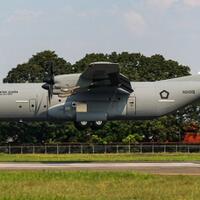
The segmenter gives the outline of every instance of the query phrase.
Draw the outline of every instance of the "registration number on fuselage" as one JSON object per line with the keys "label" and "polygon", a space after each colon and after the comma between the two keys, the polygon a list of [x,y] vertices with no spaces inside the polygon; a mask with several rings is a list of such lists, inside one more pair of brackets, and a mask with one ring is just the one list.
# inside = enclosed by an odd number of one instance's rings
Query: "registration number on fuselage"
{"label": "registration number on fuselage", "polygon": [[9,96],[14,94],[18,94],[18,91],[0,91],[0,96],[7,96],[5,95]]}
{"label": "registration number on fuselage", "polygon": [[195,90],[185,90],[184,89],[183,94],[195,94],[196,93]]}

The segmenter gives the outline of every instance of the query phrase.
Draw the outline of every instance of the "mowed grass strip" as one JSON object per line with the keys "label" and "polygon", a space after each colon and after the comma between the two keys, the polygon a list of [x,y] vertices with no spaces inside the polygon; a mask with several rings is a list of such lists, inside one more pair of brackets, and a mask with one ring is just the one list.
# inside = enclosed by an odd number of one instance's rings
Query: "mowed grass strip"
{"label": "mowed grass strip", "polygon": [[200,154],[196,153],[192,153],[188,154],[184,153],[173,154],[161,153],[163,154],[156,153],[154,154],[62,154],[58,155],[54,154],[10,154],[12,155],[4,154],[0,154],[0,162],[169,162],[167,161],[173,162],[180,161],[178,162],[185,161],[200,161]]}
{"label": "mowed grass strip", "polygon": [[45,200],[43,199],[54,200],[58,199],[61,200],[101,200],[152,200],[164,200],[185,199],[183,200],[199,199],[200,195],[200,178],[193,176],[167,176],[151,175],[139,174],[132,172],[99,172],[91,171],[93,172],[81,171],[77,172],[55,171],[40,171],[34,172],[30,171],[26,172],[16,171],[18,172],[11,171],[6,172],[0,172],[0,199],[13,200]]}

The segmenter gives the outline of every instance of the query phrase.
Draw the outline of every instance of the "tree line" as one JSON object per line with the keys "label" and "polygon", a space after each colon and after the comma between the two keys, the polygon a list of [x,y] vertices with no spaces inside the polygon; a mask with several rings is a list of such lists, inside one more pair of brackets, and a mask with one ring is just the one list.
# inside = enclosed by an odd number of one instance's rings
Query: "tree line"
{"label": "tree line", "polygon": [[[192,121],[198,121],[199,113],[198,106],[188,106],[188,107],[172,115],[162,117],[154,120],[140,121],[120,121],[108,122],[102,130],[94,131],[90,130],[84,131],[79,131],[74,128],[73,124],[68,122],[64,123],[34,122],[29,123],[7,122],[0,122],[0,139],[1,143],[11,142],[16,143],[40,143],[66,143],[70,142],[77,143],[96,143],[103,144],[118,143],[153,142],[167,142],[165,141],[174,142],[181,141],[184,133],[184,127]],[[11,70],[3,81],[5,83],[23,83],[27,82],[31,83],[36,82],[42,82],[45,77],[46,68],[45,63],[49,61],[53,62],[55,66],[55,75],[60,74],[79,73],[84,71],[90,63],[100,61],[106,61],[119,63],[121,73],[128,77],[132,81],[153,81],[173,78],[190,75],[190,68],[172,60],[167,60],[161,55],[154,55],[150,57],[145,56],[139,53],[130,53],[126,52],[118,53],[114,52],[110,54],[94,53],[88,54],[83,58],[73,64],[60,57],[53,51],[47,50],[32,56],[26,63],[20,64]]]}

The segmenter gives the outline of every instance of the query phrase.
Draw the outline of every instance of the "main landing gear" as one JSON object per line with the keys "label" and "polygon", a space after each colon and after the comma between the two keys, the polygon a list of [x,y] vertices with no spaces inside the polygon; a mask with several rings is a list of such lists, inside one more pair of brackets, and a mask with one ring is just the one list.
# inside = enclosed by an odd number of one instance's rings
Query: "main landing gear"
{"label": "main landing gear", "polygon": [[74,123],[75,127],[79,130],[85,130],[90,127],[92,130],[98,130],[102,128],[104,128],[102,127],[106,124],[105,123],[104,121],[97,121],[91,122],[83,121],[79,121],[81,122],[76,122]]}

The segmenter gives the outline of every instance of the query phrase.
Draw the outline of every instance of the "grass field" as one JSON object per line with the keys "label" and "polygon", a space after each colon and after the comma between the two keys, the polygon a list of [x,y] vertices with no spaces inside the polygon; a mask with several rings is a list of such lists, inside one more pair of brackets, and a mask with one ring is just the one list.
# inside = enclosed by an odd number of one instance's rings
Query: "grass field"
{"label": "grass field", "polygon": [[[0,200],[82,200],[175,200],[200,200],[200,176],[167,176],[143,174],[132,171],[70,171],[54,170],[50,171],[44,170],[40,170],[36,171],[0,171]],[[84,162],[116,162],[159,161],[200,161],[200,154],[93,154],[49,155],[42,154],[20,155],[14,155],[0,154],[0,162]]]}
{"label": "grass field", "polygon": [[164,153],[162,154],[66,154],[58,155],[52,154],[54,155],[44,154],[28,154],[22,155],[18,154],[16,155],[0,154],[0,162],[125,162],[150,161],[148,162],[155,161],[200,161],[200,154],[194,153],[187,154],[183,153],[175,154],[168,154]]}
{"label": "grass field", "polygon": [[55,199],[64,200],[118,200],[157,200],[198,200],[200,197],[200,178],[193,176],[163,176],[139,174],[132,172],[93,172],[82,171],[77,172],[51,171],[40,171],[34,172],[30,171],[26,172],[17,172],[10,171],[6,172],[0,172],[0,199],[9,200],[45,200],[43,199],[52,200],[57,200]]}

